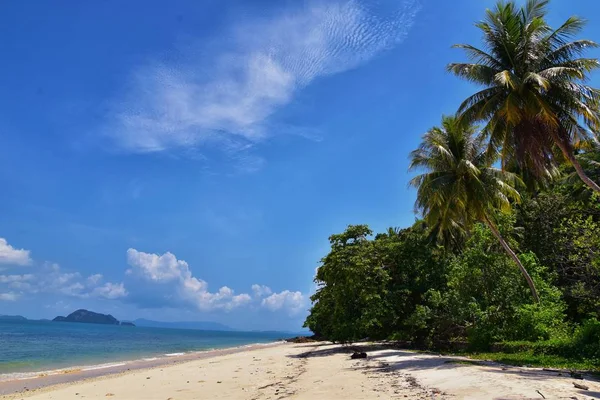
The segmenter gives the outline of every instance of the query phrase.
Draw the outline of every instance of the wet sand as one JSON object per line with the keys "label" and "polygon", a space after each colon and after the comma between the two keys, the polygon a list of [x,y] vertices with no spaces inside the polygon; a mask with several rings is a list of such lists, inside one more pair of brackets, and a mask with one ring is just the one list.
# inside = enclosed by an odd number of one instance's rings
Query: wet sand
{"label": "wet sand", "polygon": [[60,385],[69,384],[95,378],[106,378],[112,376],[116,376],[133,371],[160,368],[196,360],[202,360],[219,356],[253,351],[281,345],[285,342],[278,342],[270,344],[260,344],[229,348],[195,352],[171,357],[156,357],[152,359],[118,362],[103,365],[60,369],[51,373],[45,372],[34,375],[30,378],[0,381],[0,395],[20,393],[26,394],[35,390]]}

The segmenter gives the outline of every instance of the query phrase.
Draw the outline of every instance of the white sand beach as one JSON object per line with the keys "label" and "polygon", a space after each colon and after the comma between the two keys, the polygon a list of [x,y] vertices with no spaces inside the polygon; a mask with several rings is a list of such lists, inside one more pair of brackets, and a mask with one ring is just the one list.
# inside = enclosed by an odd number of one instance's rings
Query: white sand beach
{"label": "white sand beach", "polygon": [[[283,344],[219,354],[211,357],[79,380],[70,383],[44,387],[5,395],[2,399],[54,400],[87,399],[174,400],[209,399],[246,399],[251,400],[290,399],[451,399],[600,399],[600,383],[593,380],[576,380],[565,374],[533,368],[508,367],[492,363],[480,365],[460,363],[460,357],[450,357],[391,349],[368,349],[368,359],[351,360],[349,350],[340,346],[320,343]],[[17,383],[23,387],[34,387],[35,379]],[[574,388],[573,381],[590,387],[588,391]]]}

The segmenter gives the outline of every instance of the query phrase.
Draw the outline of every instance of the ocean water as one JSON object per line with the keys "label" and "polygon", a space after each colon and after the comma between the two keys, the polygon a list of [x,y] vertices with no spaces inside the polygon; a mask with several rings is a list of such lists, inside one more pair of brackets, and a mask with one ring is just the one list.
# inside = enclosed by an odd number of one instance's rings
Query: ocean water
{"label": "ocean water", "polygon": [[252,344],[273,342],[291,335],[273,332],[229,332],[119,326],[62,322],[24,321],[0,321],[0,380],[26,373],[39,372],[79,366],[90,366],[158,357],[166,357],[190,352],[242,346]]}

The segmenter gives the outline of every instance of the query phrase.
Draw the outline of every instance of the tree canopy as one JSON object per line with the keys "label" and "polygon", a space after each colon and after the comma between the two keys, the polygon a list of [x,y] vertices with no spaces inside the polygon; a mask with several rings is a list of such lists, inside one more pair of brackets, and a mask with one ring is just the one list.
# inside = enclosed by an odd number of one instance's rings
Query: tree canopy
{"label": "tree canopy", "polygon": [[457,341],[475,349],[488,349],[495,343],[534,342],[537,351],[573,356],[600,363],[600,186],[600,149],[597,142],[600,129],[600,91],[585,84],[591,72],[600,66],[597,60],[583,57],[586,50],[597,46],[595,41],[576,39],[585,21],[572,16],[556,29],[546,23],[549,0],[528,0],[521,8],[513,1],[499,1],[477,26],[483,32],[483,49],[468,45],[456,45],[465,51],[471,62],[451,64],[448,69],[457,76],[482,85],[483,89],[461,103],[457,115],[443,117],[440,125],[424,133],[420,146],[410,154],[411,170],[419,172],[410,182],[417,190],[415,209],[420,219],[411,228],[392,228],[374,235],[367,225],[349,225],[344,232],[330,236],[331,251],[322,259],[315,278],[317,288],[305,325],[320,337],[342,342],[367,338],[401,340],[422,348],[441,348]]}
{"label": "tree canopy", "polygon": [[586,50],[599,46],[593,40],[575,39],[585,25],[585,20],[572,16],[557,28],[553,28],[546,22],[549,0],[529,0],[521,8],[513,1],[499,1],[494,9],[486,11],[485,19],[476,25],[483,33],[483,48],[465,44],[454,45],[464,51],[470,62],[449,64],[448,70],[457,76],[480,85],[484,88],[462,102],[459,108],[460,119],[469,123],[483,122],[491,151],[500,151],[504,167],[513,164],[521,170],[539,179],[544,179],[552,175],[560,162],[557,149],[567,161],[573,165],[580,178],[593,190],[600,192],[600,186],[586,175],[574,153],[577,144],[582,141],[597,140],[600,129],[600,90],[587,85],[590,73],[600,67],[598,60],[584,57]]}

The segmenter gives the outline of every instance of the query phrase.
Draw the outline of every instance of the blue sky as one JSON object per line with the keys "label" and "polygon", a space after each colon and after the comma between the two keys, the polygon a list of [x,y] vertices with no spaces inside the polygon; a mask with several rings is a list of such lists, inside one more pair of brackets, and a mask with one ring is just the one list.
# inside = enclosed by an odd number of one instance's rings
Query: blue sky
{"label": "blue sky", "polygon": [[[407,155],[418,143],[421,134],[440,120],[441,113],[451,113],[474,88],[444,72],[446,63],[465,59],[452,43],[479,43],[479,33],[473,25],[493,1],[431,0],[190,1],[107,0],[92,2],[3,2],[0,8],[0,88],[0,313],[48,318],[84,307],[125,319],[141,317],[162,320],[212,320],[245,329],[299,329],[308,309],[315,267],[328,250],[327,237],[351,223],[366,223],[376,230],[412,224],[414,192],[408,188]],[[600,42],[600,4],[595,0],[553,1],[550,21],[555,25],[574,13],[591,19],[584,36]]]}

